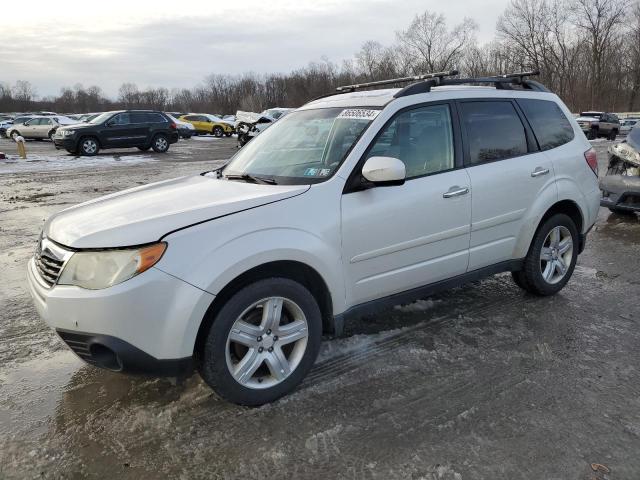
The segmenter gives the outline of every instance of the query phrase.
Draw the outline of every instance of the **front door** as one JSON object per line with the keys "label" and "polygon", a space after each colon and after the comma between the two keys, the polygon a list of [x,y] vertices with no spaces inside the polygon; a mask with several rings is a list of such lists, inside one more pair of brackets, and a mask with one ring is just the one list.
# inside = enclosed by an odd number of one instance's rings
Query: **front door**
{"label": "front door", "polygon": [[534,136],[515,102],[511,100],[492,99],[460,101],[458,105],[465,142],[465,162],[471,182],[472,196],[472,217],[469,267],[470,271],[486,266],[514,259],[514,251],[530,209],[540,195],[549,195],[553,198],[557,197],[553,165],[549,157],[538,149]]}
{"label": "front door", "polygon": [[467,269],[471,215],[470,181],[466,170],[458,168],[454,138],[458,137],[452,121],[451,108],[449,104],[430,104],[399,112],[382,130],[357,168],[361,172],[363,161],[373,156],[386,156],[398,158],[405,163],[406,181],[402,186],[378,187],[352,191],[346,190],[341,202],[342,218],[343,262],[347,287],[347,301],[353,305],[407,290],[465,273]]}

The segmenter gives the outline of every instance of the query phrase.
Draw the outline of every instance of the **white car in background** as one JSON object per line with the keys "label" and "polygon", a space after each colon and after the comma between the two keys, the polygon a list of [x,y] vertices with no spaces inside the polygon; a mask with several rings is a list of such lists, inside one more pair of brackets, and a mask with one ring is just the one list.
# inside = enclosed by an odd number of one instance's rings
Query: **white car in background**
{"label": "white car in background", "polygon": [[165,112],[165,116],[166,115],[176,124],[179,134],[181,138],[188,139],[192,137],[192,136],[196,134],[196,129],[192,124],[178,119],[174,116],[170,114]]}
{"label": "white car in background", "polygon": [[634,127],[640,123],[640,119],[636,118],[628,118],[620,121],[620,134],[625,135],[627,135]]}
{"label": "white car in background", "polygon": [[64,116],[55,115],[57,116],[39,116],[33,117],[21,124],[15,124],[6,130],[6,135],[14,139],[19,136],[21,136],[26,139],[41,139],[52,138],[56,131],[60,126],[73,125],[80,122]]}

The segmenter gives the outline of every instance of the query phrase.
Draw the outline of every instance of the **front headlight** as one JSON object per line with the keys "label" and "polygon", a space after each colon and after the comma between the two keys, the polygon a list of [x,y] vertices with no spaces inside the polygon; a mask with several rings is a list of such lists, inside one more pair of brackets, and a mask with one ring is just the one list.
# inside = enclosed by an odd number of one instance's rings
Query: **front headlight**
{"label": "front headlight", "polygon": [[160,260],[168,245],[164,241],[146,247],[97,251],[83,251],[75,252],[67,262],[57,283],[61,285],[73,285],[88,289],[103,289],[123,282],[149,269]]}

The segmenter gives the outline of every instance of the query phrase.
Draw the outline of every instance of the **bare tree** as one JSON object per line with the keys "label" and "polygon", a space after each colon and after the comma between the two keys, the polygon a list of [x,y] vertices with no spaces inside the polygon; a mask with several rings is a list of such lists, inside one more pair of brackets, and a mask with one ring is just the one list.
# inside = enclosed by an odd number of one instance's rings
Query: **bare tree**
{"label": "bare tree", "polygon": [[401,53],[405,58],[405,64],[409,65],[414,74],[449,70],[455,68],[462,59],[465,47],[473,42],[478,25],[471,19],[465,18],[462,23],[449,30],[444,15],[426,11],[415,17],[408,29],[397,33],[397,38]]}
{"label": "bare tree", "polygon": [[18,108],[22,110],[26,110],[31,107],[31,103],[35,100],[36,96],[36,91],[30,82],[23,80],[17,80],[12,90],[13,97],[17,103]]}

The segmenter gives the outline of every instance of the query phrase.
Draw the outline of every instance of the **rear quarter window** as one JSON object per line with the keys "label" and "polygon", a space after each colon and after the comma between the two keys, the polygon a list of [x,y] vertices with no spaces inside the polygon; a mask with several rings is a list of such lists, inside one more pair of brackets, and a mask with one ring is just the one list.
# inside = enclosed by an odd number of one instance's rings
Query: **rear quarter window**
{"label": "rear quarter window", "polygon": [[546,100],[526,99],[518,99],[517,102],[522,109],[532,128],[541,150],[549,150],[565,144],[574,139],[574,131],[569,121],[555,102]]}

